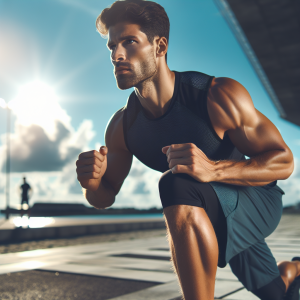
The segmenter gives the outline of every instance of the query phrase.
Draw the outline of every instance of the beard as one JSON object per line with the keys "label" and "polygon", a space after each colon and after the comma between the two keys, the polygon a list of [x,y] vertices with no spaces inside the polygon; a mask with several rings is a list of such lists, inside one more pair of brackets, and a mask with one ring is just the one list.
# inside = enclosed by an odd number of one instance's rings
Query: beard
{"label": "beard", "polygon": [[131,70],[128,72],[123,74],[119,74],[115,75],[118,88],[122,90],[123,90],[138,86],[155,75],[157,70],[155,59],[153,52],[151,52],[151,53],[147,58],[146,60],[142,61],[141,61],[137,64],[131,66]]}

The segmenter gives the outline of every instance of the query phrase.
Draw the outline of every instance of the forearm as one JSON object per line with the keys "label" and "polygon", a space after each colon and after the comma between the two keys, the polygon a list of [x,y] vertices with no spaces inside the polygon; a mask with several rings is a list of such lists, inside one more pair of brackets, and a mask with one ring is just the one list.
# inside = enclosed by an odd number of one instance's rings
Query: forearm
{"label": "forearm", "polygon": [[93,206],[98,209],[103,209],[109,207],[114,203],[115,199],[115,192],[109,183],[102,178],[98,189],[95,191],[88,190],[83,188],[83,192],[85,197],[89,203]]}
{"label": "forearm", "polygon": [[278,180],[287,179],[291,174],[293,170],[293,157],[291,152],[286,150],[278,151],[280,150],[272,150],[274,151],[269,151],[246,160],[237,162],[235,161],[220,161],[215,163],[214,170],[214,181],[237,185],[250,186],[260,186],[265,185],[273,181]]}

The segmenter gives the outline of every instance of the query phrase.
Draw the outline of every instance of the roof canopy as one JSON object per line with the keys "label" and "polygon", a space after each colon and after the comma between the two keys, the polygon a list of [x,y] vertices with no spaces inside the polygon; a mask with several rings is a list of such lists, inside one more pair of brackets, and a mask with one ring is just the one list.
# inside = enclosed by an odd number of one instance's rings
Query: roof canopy
{"label": "roof canopy", "polygon": [[245,1],[237,0],[215,0],[225,18],[229,24],[248,57],[279,112],[281,117],[295,124],[300,126],[300,1],[294,0],[249,0]]}

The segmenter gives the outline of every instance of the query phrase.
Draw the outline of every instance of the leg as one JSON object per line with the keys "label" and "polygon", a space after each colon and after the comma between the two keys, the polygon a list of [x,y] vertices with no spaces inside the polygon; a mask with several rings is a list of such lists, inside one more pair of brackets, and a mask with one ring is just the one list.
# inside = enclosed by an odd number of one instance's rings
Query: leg
{"label": "leg", "polygon": [[282,300],[288,288],[295,278],[300,275],[300,261],[289,262],[284,261],[277,264],[270,250],[265,241],[261,241],[232,258],[229,263],[233,272],[246,288],[262,300]]}
{"label": "leg", "polygon": [[[218,199],[210,184],[198,182],[191,177],[185,174],[173,174],[167,170],[162,176],[159,183],[159,190],[164,210],[174,270],[176,271],[184,296],[188,299],[213,299],[215,274],[218,261],[221,267],[225,267],[225,252],[227,240],[227,231],[226,220]],[[199,296],[199,289],[203,294],[207,288],[210,290],[211,296]],[[218,249],[220,249],[222,255],[218,255]],[[212,287],[208,288],[207,281]],[[209,252],[210,256],[204,257]]]}
{"label": "leg", "polygon": [[171,258],[172,268],[174,272],[177,276],[179,283],[181,295],[183,295],[183,292],[181,288],[181,284],[179,275],[177,263],[176,258],[175,250],[173,242],[168,226],[167,221],[166,223],[167,233],[167,237],[169,244],[170,251],[171,255]]}
{"label": "leg", "polygon": [[300,276],[300,261],[291,261],[293,262],[287,261],[282,261],[277,264],[282,279],[285,284],[286,288],[286,291],[294,280],[295,280],[296,277]]}
{"label": "leg", "polygon": [[281,300],[284,299],[288,300],[299,299],[299,289],[300,271],[300,261],[282,261],[277,264],[280,273],[281,274],[268,284],[253,292],[257,296],[261,299],[266,300],[272,300],[277,299]]}
{"label": "leg", "polygon": [[184,205],[175,205],[164,209],[165,216],[173,243],[176,260],[175,267],[178,271],[179,279],[184,296],[186,300],[192,300],[196,299],[203,300],[214,300],[214,289],[218,258],[218,245],[215,233],[210,221],[206,213],[203,208]]}

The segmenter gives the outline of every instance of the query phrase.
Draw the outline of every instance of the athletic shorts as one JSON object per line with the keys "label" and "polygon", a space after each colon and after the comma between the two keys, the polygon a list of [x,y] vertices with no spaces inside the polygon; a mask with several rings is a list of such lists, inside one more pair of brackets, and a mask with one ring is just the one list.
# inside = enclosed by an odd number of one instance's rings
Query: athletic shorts
{"label": "athletic shorts", "polygon": [[280,275],[277,266],[276,261],[271,252],[264,239],[274,231],[279,223],[282,213],[282,195],[285,193],[274,183],[266,186],[256,187],[251,187],[232,185],[215,182],[205,183],[199,182],[187,174],[174,174],[169,170],[162,174],[159,184],[159,190],[163,208],[173,205],[187,205],[196,206],[204,208],[215,230],[219,246],[219,256],[218,267],[225,267],[228,262],[233,272],[249,291],[256,290],[269,283]]}

